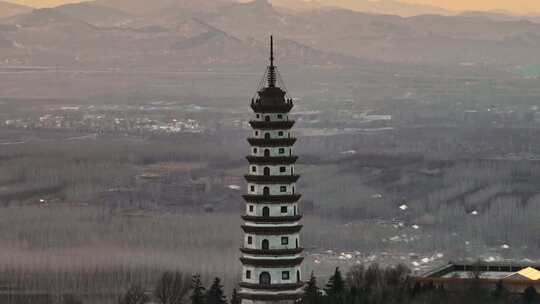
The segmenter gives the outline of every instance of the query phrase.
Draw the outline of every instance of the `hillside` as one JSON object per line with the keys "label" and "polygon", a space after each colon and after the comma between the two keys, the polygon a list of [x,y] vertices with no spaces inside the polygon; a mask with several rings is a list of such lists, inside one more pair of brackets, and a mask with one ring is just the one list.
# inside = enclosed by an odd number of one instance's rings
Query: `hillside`
{"label": "hillside", "polygon": [[[403,18],[399,16],[372,14],[343,9],[329,8],[294,12],[273,6],[267,0],[260,0],[247,3],[231,3],[227,0],[198,2],[190,1],[174,2],[162,0],[153,8],[158,10],[133,17],[132,13],[141,13],[146,2],[137,2],[141,11],[124,12],[121,8],[126,8],[121,0],[100,0],[96,2],[62,6],[57,8],[36,10],[0,20],[0,27],[5,47],[17,42],[23,54],[27,50],[33,50],[31,57],[25,56],[26,60],[43,62],[42,51],[56,55],[54,61],[84,57],[94,64],[108,64],[108,60],[113,58],[120,66],[144,57],[143,64],[151,66],[169,65],[172,58],[175,64],[193,66],[198,62],[225,67],[230,64],[249,66],[260,50],[256,45],[264,44],[270,32],[284,41],[293,42],[315,52],[320,62],[325,62],[326,58],[338,55],[332,63],[346,62],[353,57],[364,60],[424,64],[492,64],[504,66],[531,65],[540,63],[540,53],[531,51],[540,47],[540,24],[524,20],[503,20],[467,14],[456,16],[426,15]],[[290,58],[291,62],[305,62],[301,59],[306,52],[298,52]],[[59,55],[68,52],[68,57]],[[159,10],[168,11],[162,15]]]}
{"label": "hillside", "polygon": [[366,13],[385,14],[395,15],[407,17],[430,14],[445,15],[452,15],[456,13],[454,12],[437,7],[428,5],[412,4],[402,2],[393,0],[376,1],[364,0],[337,0],[333,1],[333,5],[343,8]]}
{"label": "hillside", "polygon": [[540,24],[527,21],[498,21],[482,17],[426,15],[404,18],[399,16],[370,14],[341,9],[329,8],[298,13],[287,13],[276,9],[263,1],[232,5],[223,9],[218,13],[211,13],[203,16],[207,22],[239,37],[251,37],[258,39],[271,33],[297,41],[316,49],[359,57],[392,62],[449,63],[471,62],[498,63],[517,63],[526,58],[533,62],[540,62],[540,56],[530,51],[540,46]]}
{"label": "hillside", "polygon": [[83,3],[69,4],[59,6],[54,8],[55,10],[64,14],[97,26],[122,26],[130,24],[133,21],[134,17],[123,11],[118,9],[97,4],[93,2],[81,2]]}
{"label": "hillside", "polygon": [[154,1],[140,0],[97,0],[93,3],[127,12],[131,14],[140,16],[144,15],[151,16],[159,14],[167,14],[176,13],[180,15],[183,14],[208,10],[217,8],[225,4],[233,3],[233,0],[158,0]]}
{"label": "hillside", "polygon": [[28,12],[32,10],[30,7],[28,7],[21,5],[10,3],[11,2],[0,1],[0,19]]}

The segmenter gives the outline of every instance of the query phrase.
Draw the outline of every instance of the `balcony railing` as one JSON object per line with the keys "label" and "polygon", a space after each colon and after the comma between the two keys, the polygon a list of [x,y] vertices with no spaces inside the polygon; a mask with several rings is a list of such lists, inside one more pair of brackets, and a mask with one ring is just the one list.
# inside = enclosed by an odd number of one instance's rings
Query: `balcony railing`
{"label": "balcony railing", "polygon": [[290,129],[294,126],[295,122],[294,120],[290,120],[285,121],[251,121],[249,122],[252,127],[252,128],[256,129],[265,130],[286,130]]}
{"label": "balcony railing", "polygon": [[248,202],[256,202],[277,203],[290,203],[295,202],[299,200],[301,196],[300,194],[276,195],[253,195],[247,194],[249,195],[243,195],[243,198]]}
{"label": "balcony railing", "polygon": [[285,164],[283,165],[293,164],[298,160],[298,156],[293,155],[291,156],[276,157],[266,156],[248,156],[246,157],[250,164],[261,165],[276,165]]}
{"label": "balcony railing", "polygon": [[304,282],[300,282],[285,284],[260,284],[252,283],[240,282],[239,285],[241,287],[258,290],[273,290],[277,291],[294,290],[298,289],[304,286]]}
{"label": "balcony railing", "polygon": [[270,139],[264,138],[249,138],[247,139],[250,145],[254,146],[263,147],[286,147],[294,145],[297,139],[293,137],[289,137],[291,138],[273,138],[275,139],[269,138]]}
{"label": "balcony railing", "polygon": [[302,225],[286,226],[258,226],[242,225],[241,228],[246,233],[250,233],[264,235],[279,235],[292,234],[300,232],[303,226]]}
{"label": "balcony railing", "polygon": [[252,108],[254,112],[261,113],[288,113],[293,107],[293,101],[290,99],[285,100],[283,103],[272,104],[268,103],[263,103],[261,99],[253,99],[251,103],[251,108]]}
{"label": "balcony railing", "polygon": [[246,175],[244,176],[246,180],[247,181],[251,183],[258,183],[279,184],[293,183],[297,182],[300,177],[300,175]]}
{"label": "balcony railing", "polygon": [[296,257],[289,259],[290,258],[274,259],[252,258],[245,257],[241,257],[240,260],[243,265],[249,265],[257,267],[272,268],[281,268],[294,267],[300,265],[304,259],[304,257]]}
{"label": "balcony railing", "polygon": [[279,223],[294,222],[299,221],[302,217],[302,215],[284,216],[253,216],[245,215],[241,217],[243,220],[252,222],[261,223]]}
{"label": "balcony railing", "polygon": [[240,251],[245,254],[262,255],[275,256],[290,255],[294,255],[299,254],[303,252],[303,248],[299,247],[300,248],[280,249],[258,249],[244,248],[240,248]]}

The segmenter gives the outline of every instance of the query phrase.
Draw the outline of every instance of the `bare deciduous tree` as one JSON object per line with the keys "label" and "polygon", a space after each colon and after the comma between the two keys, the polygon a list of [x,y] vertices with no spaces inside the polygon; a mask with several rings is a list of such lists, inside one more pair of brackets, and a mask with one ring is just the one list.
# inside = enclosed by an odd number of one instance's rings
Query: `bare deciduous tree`
{"label": "bare deciduous tree", "polygon": [[162,275],[157,284],[154,293],[155,297],[163,304],[180,304],[189,292],[191,287],[191,281],[189,277],[186,280],[186,276],[180,272],[173,272],[167,271]]}
{"label": "bare deciduous tree", "polygon": [[135,285],[133,285],[127,292],[119,301],[119,304],[145,304],[149,301],[149,297],[145,294],[144,290],[141,286]]}

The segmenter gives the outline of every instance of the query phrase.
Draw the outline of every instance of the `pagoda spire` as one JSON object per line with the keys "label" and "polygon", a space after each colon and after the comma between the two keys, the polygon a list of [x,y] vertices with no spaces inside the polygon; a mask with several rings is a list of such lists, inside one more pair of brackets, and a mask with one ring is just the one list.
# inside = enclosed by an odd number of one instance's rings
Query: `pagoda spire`
{"label": "pagoda spire", "polygon": [[273,41],[273,37],[271,34],[270,39],[270,64],[268,74],[268,87],[272,88],[276,86],[276,68],[274,65],[274,54]]}

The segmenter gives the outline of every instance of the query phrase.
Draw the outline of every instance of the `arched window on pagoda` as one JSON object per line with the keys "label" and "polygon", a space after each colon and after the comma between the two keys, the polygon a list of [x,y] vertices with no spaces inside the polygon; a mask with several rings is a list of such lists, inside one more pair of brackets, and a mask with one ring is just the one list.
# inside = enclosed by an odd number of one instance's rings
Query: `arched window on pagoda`
{"label": "arched window on pagoda", "polygon": [[263,195],[265,196],[269,196],[270,194],[270,188],[268,187],[264,187],[263,190]]}
{"label": "arched window on pagoda", "polygon": [[262,249],[265,250],[269,250],[269,240],[265,239],[262,242]]}
{"label": "arched window on pagoda", "polygon": [[264,176],[270,176],[270,169],[269,167],[265,167],[264,170]]}
{"label": "arched window on pagoda", "polygon": [[259,277],[259,284],[262,285],[270,285],[271,283],[271,277],[269,273],[267,272],[262,272]]}
{"label": "arched window on pagoda", "polygon": [[270,215],[270,211],[269,207],[265,207],[262,209],[263,217],[269,217]]}

